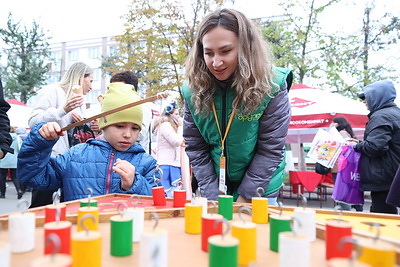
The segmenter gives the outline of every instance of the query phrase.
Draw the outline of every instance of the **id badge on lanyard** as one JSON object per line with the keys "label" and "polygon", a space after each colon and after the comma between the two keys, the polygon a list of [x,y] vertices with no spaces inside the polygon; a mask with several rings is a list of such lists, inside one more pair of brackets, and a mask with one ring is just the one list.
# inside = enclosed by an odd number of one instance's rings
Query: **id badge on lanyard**
{"label": "id badge on lanyard", "polygon": [[227,186],[225,185],[226,177],[226,157],[222,156],[220,158],[220,164],[219,181],[219,191],[224,194],[228,193],[227,192]]}
{"label": "id badge on lanyard", "polygon": [[226,195],[227,191],[227,186],[225,185],[226,181],[226,158],[224,155],[224,144],[235,114],[235,110],[239,102],[239,98],[237,98],[234,105],[234,108],[229,118],[228,124],[225,132],[223,136],[221,130],[221,129],[219,124],[215,106],[213,101],[211,102],[216,124],[221,138],[221,152],[220,163],[219,182],[219,192],[220,192]]}

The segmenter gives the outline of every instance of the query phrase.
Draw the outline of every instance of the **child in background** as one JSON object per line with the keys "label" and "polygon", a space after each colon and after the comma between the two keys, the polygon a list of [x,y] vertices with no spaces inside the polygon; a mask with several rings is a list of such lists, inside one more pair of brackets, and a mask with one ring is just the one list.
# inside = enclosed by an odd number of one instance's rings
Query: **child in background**
{"label": "child in background", "polygon": [[179,114],[177,103],[174,101],[167,105],[156,126],[155,127],[157,132],[157,139],[156,158],[159,166],[163,173],[163,177],[161,182],[164,187],[167,197],[173,197],[173,190],[179,188],[179,183],[181,183],[181,145],[183,145],[183,141],[182,129],[183,121]]}
{"label": "child in background", "polygon": [[[90,139],[85,143],[76,145],[63,154],[56,157],[51,157],[52,148],[59,138],[60,126],[54,122],[36,124],[24,142],[18,157],[18,178],[27,186],[42,190],[46,190],[59,187],[63,188],[65,201],[86,198],[86,188],[92,188],[94,196],[112,193],[121,193],[145,195],[151,195],[151,188],[155,186],[153,174],[156,167],[156,160],[149,155],[144,150],[136,141],[142,125],[142,109],[140,105],[100,118],[99,125],[103,132],[99,139]],[[108,90],[104,96],[102,107],[103,112],[140,100],[139,96],[132,85],[119,83],[109,84]]]}

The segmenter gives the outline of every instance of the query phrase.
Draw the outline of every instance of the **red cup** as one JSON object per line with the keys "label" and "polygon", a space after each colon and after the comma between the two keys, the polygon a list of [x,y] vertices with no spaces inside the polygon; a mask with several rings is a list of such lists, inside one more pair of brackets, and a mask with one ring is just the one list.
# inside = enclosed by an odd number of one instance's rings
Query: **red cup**
{"label": "red cup", "polygon": [[59,219],[59,221],[66,221],[66,205],[64,204],[50,204],[45,207],[45,223],[52,222],[56,221],[57,213],[57,208],[61,209],[60,210]]}
{"label": "red cup", "polygon": [[166,199],[165,195],[164,188],[163,186],[159,186],[157,187],[153,187],[152,190],[153,201],[155,206],[165,206],[166,204]]}
{"label": "red cup", "polygon": [[174,190],[173,193],[173,207],[175,208],[184,207],[184,206],[186,202],[186,190]]}
{"label": "red cup", "polygon": [[[59,222],[54,222],[46,223],[44,226],[44,233],[45,237],[44,239],[46,243],[46,241],[48,236],[53,233],[57,235],[58,236],[61,243],[59,245],[59,249],[58,253],[61,253],[70,255],[71,247],[71,227],[72,223],[68,221],[61,221]],[[46,245],[45,243],[44,248],[44,254],[47,255],[54,253],[55,248],[53,244]]]}
{"label": "red cup", "polygon": [[217,224],[217,226],[215,226],[215,221],[225,218],[222,215],[218,214],[208,214],[203,216],[202,217],[202,222],[201,243],[201,249],[206,252],[208,252],[208,238],[214,235],[222,235],[223,225],[222,223]]}
{"label": "red cup", "polygon": [[343,237],[352,237],[352,227],[349,222],[333,220],[329,220],[326,224],[325,234],[326,252],[326,259],[329,260],[333,258],[350,258],[352,254],[353,248],[353,244],[349,243],[346,244],[342,247],[339,245]]}

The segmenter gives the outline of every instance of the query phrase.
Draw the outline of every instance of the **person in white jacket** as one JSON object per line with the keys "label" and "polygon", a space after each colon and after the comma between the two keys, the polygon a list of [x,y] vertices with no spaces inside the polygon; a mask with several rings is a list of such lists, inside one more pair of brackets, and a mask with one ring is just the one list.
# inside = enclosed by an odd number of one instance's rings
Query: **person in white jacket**
{"label": "person in white jacket", "polygon": [[161,182],[164,187],[167,197],[173,197],[173,192],[174,188],[178,188],[181,180],[181,164],[180,160],[181,152],[180,148],[184,143],[182,125],[183,127],[183,121],[179,114],[177,103],[174,101],[168,105],[161,116],[159,123],[156,129],[157,138],[156,157],[159,166],[163,173]]}
{"label": "person in white jacket", "polygon": [[[85,108],[85,101],[84,97],[88,92],[92,90],[93,72],[91,68],[82,62],[72,64],[59,83],[48,85],[39,90],[28,123],[31,128],[37,123],[42,122],[57,122],[62,128],[72,123],[83,120]],[[70,148],[67,133],[63,136],[61,136],[59,140],[53,148],[52,152],[52,156],[56,156],[65,152]],[[72,89],[77,87],[79,85],[82,89],[81,93],[74,93]]]}
{"label": "person in white jacket", "polygon": [[[85,101],[84,96],[92,90],[93,75],[93,71],[87,64],[80,62],[72,64],[59,83],[48,85],[39,90],[28,123],[31,128],[37,123],[42,122],[57,122],[62,128],[76,122],[83,120],[85,111]],[[31,207],[36,207],[52,203],[52,197],[53,191],[41,191],[33,190],[32,197]],[[54,157],[67,151],[70,147],[67,133],[64,133],[53,147],[51,156]]]}

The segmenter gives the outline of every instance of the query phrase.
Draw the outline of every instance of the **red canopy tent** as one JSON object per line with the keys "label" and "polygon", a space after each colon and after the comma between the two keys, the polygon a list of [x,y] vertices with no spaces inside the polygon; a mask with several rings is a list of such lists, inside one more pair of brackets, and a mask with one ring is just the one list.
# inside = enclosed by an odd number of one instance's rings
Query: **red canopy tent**
{"label": "red canopy tent", "polygon": [[298,159],[298,165],[300,170],[306,170],[305,157],[302,144],[312,141],[319,128],[326,128],[330,126],[334,117],[341,116],[345,118],[349,122],[358,138],[362,138],[366,123],[368,119],[367,115],[369,112],[366,107],[361,101],[357,101],[338,94],[310,87],[303,84],[294,84],[289,91],[289,97],[291,105],[291,119],[286,143],[293,143],[297,144],[299,154]]}
{"label": "red canopy tent", "polygon": [[357,101],[338,94],[314,88],[301,84],[294,84],[289,92],[289,97],[291,104],[291,113],[292,113],[287,140],[287,143],[298,143],[311,142],[319,128],[325,128],[329,127],[334,117],[340,116],[344,117],[348,121],[359,138],[362,137],[365,126],[368,119],[367,115],[369,112],[366,107],[361,101]]}
{"label": "red canopy tent", "polygon": [[29,129],[28,121],[30,117],[31,112],[31,108],[25,104],[15,99],[10,99],[6,101],[10,104],[11,108],[7,111],[7,114],[10,120],[10,126],[16,127],[23,127],[27,129]]}

